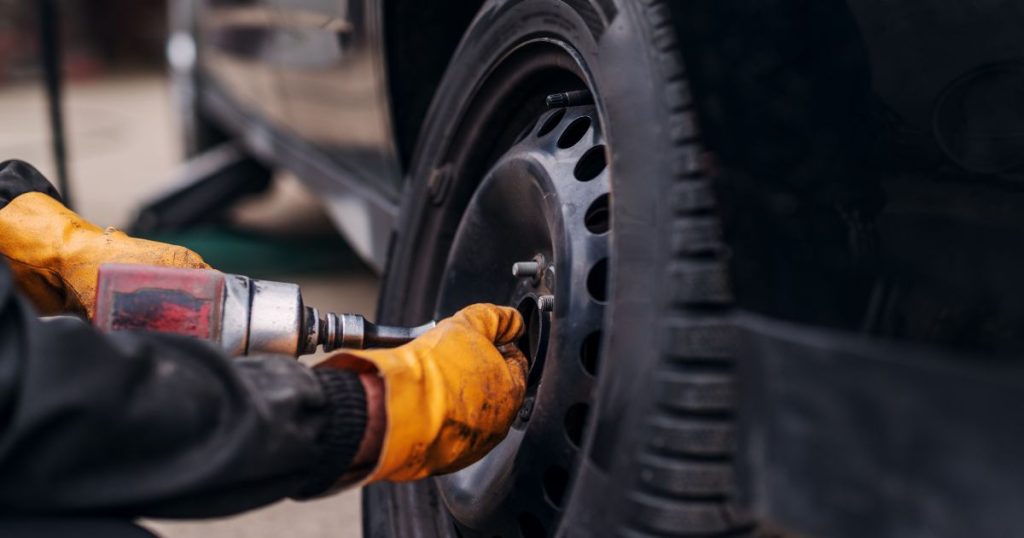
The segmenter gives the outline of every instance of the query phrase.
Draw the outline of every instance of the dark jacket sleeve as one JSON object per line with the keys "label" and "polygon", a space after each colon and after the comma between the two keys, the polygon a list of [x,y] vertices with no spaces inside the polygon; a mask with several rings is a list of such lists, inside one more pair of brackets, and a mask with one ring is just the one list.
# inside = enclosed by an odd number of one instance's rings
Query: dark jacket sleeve
{"label": "dark jacket sleeve", "polygon": [[286,357],[231,359],[205,343],[163,335],[143,334],[103,335],[76,319],[39,320],[15,291],[6,265],[0,261],[0,512],[24,514],[75,513],[129,516],[196,517],[230,514],[287,497],[313,496],[327,489],[349,464],[365,429],[365,395],[357,377],[347,372],[312,370]]}
{"label": "dark jacket sleeve", "polygon": [[64,202],[54,186],[33,166],[23,161],[17,160],[8,160],[0,163],[0,209],[7,205],[10,201],[22,194],[30,192],[41,192],[59,201]]}

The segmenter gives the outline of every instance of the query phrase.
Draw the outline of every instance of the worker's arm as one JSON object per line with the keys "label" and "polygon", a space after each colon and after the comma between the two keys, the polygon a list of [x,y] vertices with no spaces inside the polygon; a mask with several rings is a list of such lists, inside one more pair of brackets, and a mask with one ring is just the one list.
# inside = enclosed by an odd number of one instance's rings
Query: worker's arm
{"label": "worker's arm", "polygon": [[[380,448],[382,413],[379,378],[336,370],[311,370],[286,357],[234,360],[197,341],[158,335],[102,335],[76,319],[38,320],[29,305],[17,295],[8,265],[0,261],[0,505],[3,511],[25,513],[104,513],[129,515],[199,516],[230,513],[285,498],[319,494],[332,485],[353,460],[375,461]],[[144,241],[95,227],[64,207],[56,190],[35,168],[21,161],[0,162],[0,252],[15,269],[18,287],[49,313],[91,310],[96,268],[101,262],[121,259],[180,267],[205,266],[197,255],[180,247]],[[367,401],[374,410],[367,430]]]}
{"label": "worker's arm", "polygon": [[326,490],[343,474],[363,439],[367,416],[364,386],[357,375],[337,369],[310,370],[290,358],[269,357],[232,360],[199,341],[156,335],[102,335],[75,319],[38,320],[28,305],[14,293],[8,270],[0,262],[0,506],[5,513],[76,513],[192,517],[233,513],[284,498],[316,495]]}
{"label": "worker's arm", "polygon": [[[514,309],[485,305],[470,306],[416,340],[397,349],[338,354],[313,372],[288,358],[276,357],[231,360],[203,343],[160,335],[122,334],[107,338],[77,320],[40,321],[16,293],[6,267],[0,267],[0,508],[24,513],[85,512],[188,517],[231,513],[288,496],[310,496],[360,480],[408,480],[459,469],[478,459],[505,436],[524,395],[526,360],[514,344],[522,331],[522,320]],[[98,264],[114,260],[189,267],[203,262],[182,247],[143,241],[99,229],[65,208],[50,191],[23,188],[29,175],[46,183],[34,168],[0,164],[0,251],[20,272],[17,283],[38,303],[90,312]]]}

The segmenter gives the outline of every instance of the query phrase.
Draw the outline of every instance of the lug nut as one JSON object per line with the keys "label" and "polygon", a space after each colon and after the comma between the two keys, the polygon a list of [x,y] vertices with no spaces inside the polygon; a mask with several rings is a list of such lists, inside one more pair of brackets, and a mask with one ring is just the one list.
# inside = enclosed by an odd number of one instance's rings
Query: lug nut
{"label": "lug nut", "polygon": [[544,295],[537,298],[537,305],[539,310],[545,312],[550,312],[554,310],[555,302],[555,297],[552,295]]}
{"label": "lug nut", "polygon": [[526,261],[524,262],[517,262],[513,264],[512,271],[513,276],[520,278],[534,278],[538,274],[540,267],[539,263],[534,261]]}

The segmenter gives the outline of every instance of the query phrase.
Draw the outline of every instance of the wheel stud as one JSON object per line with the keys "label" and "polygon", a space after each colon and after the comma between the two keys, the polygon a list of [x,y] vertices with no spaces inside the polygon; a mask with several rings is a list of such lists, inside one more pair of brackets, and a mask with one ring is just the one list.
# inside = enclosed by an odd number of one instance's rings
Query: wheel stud
{"label": "wheel stud", "polygon": [[548,95],[545,100],[546,104],[549,108],[553,108],[575,106],[589,104],[593,104],[593,96],[588,90],[579,90],[577,91],[562,92]]}
{"label": "wheel stud", "polygon": [[537,298],[537,306],[540,311],[545,312],[551,312],[554,310],[555,302],[555,297],[552,295],[544,295]]}
{"label": "wheel stud", "polygon": [[540,268],[540,264],[535,261],[525,261],[523,262],[517,262],[512,265],[512,275],[519,278],[534,278],[538,275]]}

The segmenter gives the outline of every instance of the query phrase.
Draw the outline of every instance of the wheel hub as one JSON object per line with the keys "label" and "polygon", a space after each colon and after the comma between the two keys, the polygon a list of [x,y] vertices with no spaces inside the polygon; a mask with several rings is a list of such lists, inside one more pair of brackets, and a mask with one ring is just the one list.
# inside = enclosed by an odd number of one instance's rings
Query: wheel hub
{"label": "wheel hub", "polygon": [[450,251],[435,314],[442,318],[475,301],[515,306],[523,316],[527,329],[519,345],[530,361],[525,401],[508,436],[486,458],[459,472],[437,478],[438,489],[463,536],[544,536],[557,525],[582,441],[597,366],[607,281],[609,179],[605,144],[594,106],[576,106],[547,111],[490,170],[469,203]]}

